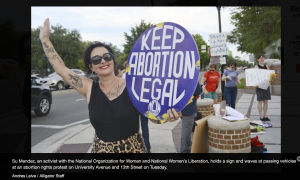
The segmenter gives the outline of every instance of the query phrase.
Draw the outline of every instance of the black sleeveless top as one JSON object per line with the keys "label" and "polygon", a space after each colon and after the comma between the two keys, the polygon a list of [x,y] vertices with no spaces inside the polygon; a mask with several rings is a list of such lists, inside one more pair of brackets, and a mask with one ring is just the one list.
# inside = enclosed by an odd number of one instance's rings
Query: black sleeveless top
{"label": "black sleeveless top", "polygon": [[93,82],[92,88],[91,92],[90,101],[88,105],[90,121],[94,128],[95,128],[96,134],[100,140],[107,142],[111,142],[126,139],[139,131],[139,113],[132,103],[127,91],[127,88],[124,89],[121,95],[112,101],[110,101],[101,89],[98,82]]}
{"label": "black sleeveless top", "polygon": [[258,64],[259,69],[267,69],[267,66],[266,65],[262,66],[261,66]]}

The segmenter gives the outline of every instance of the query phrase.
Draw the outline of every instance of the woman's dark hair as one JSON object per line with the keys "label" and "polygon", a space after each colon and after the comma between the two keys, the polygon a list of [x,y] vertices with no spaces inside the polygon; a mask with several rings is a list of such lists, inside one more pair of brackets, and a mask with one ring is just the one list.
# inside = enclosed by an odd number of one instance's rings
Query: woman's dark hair
{"label": "woman's dark hair", "polygon": [[117,77],[118,73],[119,68],[121,71],[126,68],[121,64],[117,64],[115,67],[115,68],[114,72]]}
{"label": "woman's dark hair", "polygon": [[[114,55],[113,49],[111,48],[112,46],[111,44],[107,44],[97,41],[95,41],[91,43],[86,49],[84,53],[82,58],[84,63],[84,69],[85,73],[87,76],[88,78],[92,73],[92,72],[89,66],[91,63],[91,53],[94,48],[99,47],[103,47],[107,49],[110,53]],[[114,67],[116,67],[115,57],[113,55]],[[98,77],[95,78],[98,79]]]}
{"label": "woman's dark hair", "polygon": [[236,68],[236,65],[237,67],[236,62],[232,61],[230,64],[230,66],[234,65]]}
{"label": "woman's dark hair", "polygon": [[213,68],[217,70],[217,65],[215,64],[211,64],[210,63],[209,68]]}
{"label": "woman's dark hair", "polygon": [[264,57],[265,58],[264,54],[259,54],[257,57],[257,61],[260,57]]}

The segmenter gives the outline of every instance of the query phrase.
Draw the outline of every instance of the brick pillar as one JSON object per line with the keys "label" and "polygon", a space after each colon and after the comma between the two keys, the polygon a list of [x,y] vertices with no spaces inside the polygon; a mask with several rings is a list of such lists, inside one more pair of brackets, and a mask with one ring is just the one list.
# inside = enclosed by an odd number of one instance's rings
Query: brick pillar
{"label": "brick pillar", "polygon": [[221,102],[222,100],[222,92],[218,93],[217,92],[218,98],[218,102]]}
{"label": "brick pillar", "polygon": [[250,121],[248,120],[236,122],[230,122],[218,117],[213,116],[208,118],[208,134],[209,152],[212,153],[247,153],[251,152],[251,146]]}
{"label": "brick pillar", "polygon": [[275,70],[276,77],[275,78],[275,82],[274,80],[273,85],[281,85],[281,65],[277,63],[276,64],[274,63],[270,66],[269,67],[270,70]]}
{"label": "brick pillar", "polygon": [[214,110],[213,105],[214,103],[212,99],[204,98],[206,99],[198,99],[197,102],[197,111],[201,113],[202,117],[203,118],[212,114],[214,115]]}

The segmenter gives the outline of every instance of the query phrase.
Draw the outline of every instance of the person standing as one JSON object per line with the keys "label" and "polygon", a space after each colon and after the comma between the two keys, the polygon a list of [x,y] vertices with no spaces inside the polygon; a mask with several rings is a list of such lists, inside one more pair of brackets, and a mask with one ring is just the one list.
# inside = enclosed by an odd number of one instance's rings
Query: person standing
{"label": "person standing", "polygon": [[[270,119],[266,116],[268,107],[268,100],[271,100],[270,87],[266,90],[259,88],[258,89],[258,85],[256,86],[256,90],[258,105],[258,109],[260,116],[260,120],[263,121],[270,121]],[[258,64],[253,68],[260,69],[268,69],[269,71],[269,67],[268,66],[264,64],[265,57],[263,54],[259,54],[257,58]],[[263,103],[263,108],[262,106]],[[263,114],[262,112],[263,110]]]}
{"label": "person standing", "polygon": [[[87,101],[87,106],[89,113],[89,118],[91,123],[94,128],[95,132],[91,153],[148,153],[144,141],[144,140],[139,131],[139,112],[134,106],[129,96],[126,85],[125,79],[116,77],[114,73],[114,68],[116,64],[112,46],[99,42],[92,42],[85,51],[83,55],[84,68],[87,75],[91,75],[94,71],[97,75],[97,79],[92,80],[78,75],[67,67],[64,62],[54,48],[49,37],[50,26],[49,17],[44,21],[44,25],[40,30],[39,38],[42,44],[44,51],[55,71],[59,75],[70,84],[72,84],[74,89],[84,96]],[[179,111],[179,115],[174,108],[167,110],[167,121],[172,122],[179,119],[181,115]]]}
{"label": "person standing", "polygon": [[[221,83],[220,75],[218,71],[216,71],[217,66],[215,65],[217,64],[211,64],[209,67],[209,71],[206,72],[203,76],[201,82],[201,86],[204,85],[205,81],[206,82],[208,83],[204,86],[204,98],[209,98],[214,100],[214,104],[218,104],[218,97],[217,93],[221,92],[220,91]],[[218,88],[216,88],[217,82],[218,84]]]}
{"label": "person standing", "polygon": [[235,105],[237,94],[237,87],[236,82],[239,83],[240,83],[239,79],[238,78],[239,73],[235,70],[236,68],[236,64],[235,62],[231,62],[230,65],[230,70],[226,70],[223,75],[222,78],[223,81],[227,80],[226,81],[225,89],[224,93],[226,101],[226,104],[234,109],[235,109]]}
{"label": "person standing", "polygon": [[122,78],[124,73],[125,73],[125,67],[121,64],[117,64],[115,69],[114,72],[116,76]]}
{"label": "person standing", "polygon": [[202,88],[197,81],[197,85],[193,95],[193,100],[190,104],[186,105],[182,111],[182,125],[181,140],[180,153],[190,153],[191,149],[191,135],[193,127],[195,120],[196,115],[197,117],[197,106],[196,104],[197,100],[196,96],[200,95],[202,92]]}

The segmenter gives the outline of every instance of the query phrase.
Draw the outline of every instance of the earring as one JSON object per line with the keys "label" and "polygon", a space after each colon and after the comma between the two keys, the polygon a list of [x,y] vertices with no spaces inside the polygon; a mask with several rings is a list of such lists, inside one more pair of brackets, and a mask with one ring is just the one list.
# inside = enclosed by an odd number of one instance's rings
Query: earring
{"label": "earring", "polygon": [[96,82],[96,76],[95,78],[96,74],[93,70],[92,74],[95,84]]}

